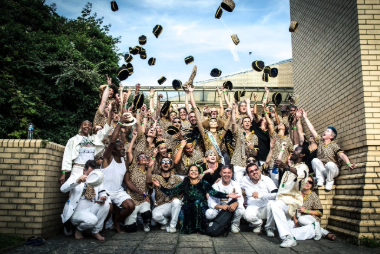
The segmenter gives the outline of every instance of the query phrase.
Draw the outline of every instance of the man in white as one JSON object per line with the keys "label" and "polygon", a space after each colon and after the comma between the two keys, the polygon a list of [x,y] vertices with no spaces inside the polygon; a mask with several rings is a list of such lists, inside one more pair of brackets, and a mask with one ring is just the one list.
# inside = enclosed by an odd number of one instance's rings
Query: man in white
{"label": "man in white", "polygon": [[262,175],[257,165],[255,164],[248,164],[247,169],[246,167],[247,176],[243,177],[240,182],[241,188],[245,191],[247,198],[247,205],[248,205],[244,214],[244,218],[247,222],[251,223],[254,227],[253,233],[260,233],[263,219],[267,220],[265,227],[266,232],[268,237],[274,237],[273,229],[275,229],[275,223],[273,217],[269,215],[268,210],[275,199],[277,194],[278,189],[272,179],[268,176]]}
{"label": "man in white", "polygon": [[[161,229],[166,231],[170,233],[175,233],[179,215],[181,208],[181,201],[178,196],[171,199],[167,196],[157,187],[155,187],[155,202],[156,206],[152,212],[152,219],[161,225]],[[146,174],[146,182],[150,185],[153,181],[153,179],[159,182],[161,187],[162,186],[168,189],[173,188],[182,182],[182,177],[172,174],[173,162],[169,157],[162,157],[160,163],[160,174],[152,174],[154,169],[155,159],[158,151],[156,147],[153,152],[153,158],[149,164],[149,168]]]}
{"label": "man in white", "polygon": [[318,146],[317,154],[317,158],[314,158],[311,163],[314,171],[315,171],[317,180],[317,186],[322,187],[326,179],[325,189],[329,191],[332,189],[334,182],[334,178],[338,176],[339,172],[338,159],[340,158],[347,165],[350,170],[355,168],[355,164],[351,163],[349,159],[341,149],[337,143],[334,142],[337,136],[337,130],[332,126],[327,127],[321,138],[315,130],[313,126],[309,120],[307,116],[307,112],[302,110],[304,119],[306,123]]}
{"label": "man in white", "polygon": [[235,212],[231,227],[231,232],[236,233],[240,233],[240,221],[241,217],[244,213],[245,210],[243,205],[244,201],[242,194],[241,188],[238,182],[231,180],[233,174],[233,170],[230,166],[226,165],[222,169],[220,173],[221,177],[221,181],[215,183],[212,187],[216,190],[227,194],[236,193],[239,195],[238,202],[235,202],[230,205],[226,204],[233,199],[221,199],[209,196],[208,200],[208,204],[210,208],[206,210],[206,219],[210,220],[214,219],[221,210],[227,210],[231,212]]}
{"label": "man in white", "polygon": [[62,215],[61,215],[63,223],[69,220],[76,226],[75,239],[83,239],[82,231],[90,229],[96,239],[102,241],[105,239],[98,233],[102,230],[104,221],[106,218],[110,208],[109,202],[104,202],[107,198],[107,194],[101,183],[98,187],[93,187],[87,184],[86,180],[88,176],[97,166],[96,162],[94,160],[90,160],[85,163],[83,171],[83,175],[79,176],[73,173],[61,187],[61,191],[64,193],[70,192],[69,200],[66,203]]}
{"label": "man in white", "polygon": [[308,168],[304,162],[305,158],[310,154],[308,147],[298,146],[292,153],[290,159],[294,164],[294,166],[287,166],[280,160],[276,160],[274,164],[284,172],[281,181],[276,199],[276,200],[271,206],[271,212],[270,216],[273,216],[276,223],[280,238],[284,240],[279,247],[292,247],[297,245],[296,240],[304,240],[314,238],[314,240],[320,240],[321,236],[322,236],[319,222],[315,222],[312,224],[301,227],[295,228],[292,219],[295,214],[297,209],[301,207],[303,203],[303,199],[301,191],[305,185],[305,182],[308,176]]}

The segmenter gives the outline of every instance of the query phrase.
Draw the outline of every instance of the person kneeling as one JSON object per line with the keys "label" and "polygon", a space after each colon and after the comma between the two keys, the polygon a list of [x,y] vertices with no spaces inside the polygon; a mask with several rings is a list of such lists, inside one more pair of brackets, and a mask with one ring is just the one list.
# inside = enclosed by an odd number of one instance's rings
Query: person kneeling
{"label": "person kneeling", "polygon": [[234,212],[234,216],[231,227],[231,232],[236,233],[240,233],[240,220],[245,210],[243,205],[244,201],[242,194],[241,188],[239,184],[231,179],[233,171],[231,166],[226,165],[222,167],[220,174],[222,180],[216,183],[212,187],[216,190],[227,194],[236,193],[239,195],[238,202],[235,202],[230,205],[226,204],[232,200],[231,198],[218,198],[210,196],[208,200],[208,204],[210,209],[206,210],[206,218],[209,220],[213,220],[218,214],[222,210],[227,210],[232,213]]}
{"label": "person kneeling", "polygon": [[61,191],[64,193],[70,192],[69,200],[66,203],[62,215],[61,215],[63,223],[69,220],[77,227],[75,234],[75,239],[83,239],[82,231],[90,229],[95,238],[99,240],[104,240],[106,239],[99,234],[103,227],[104,221],[106,218],[110,208],[109,202],[105,202],[107,198],[107,194],[101,183],[98,187],[93,187],[86,182],[88,175],[98,166],[94,160],[90,160],[85,163],[83,171],[83,175],[78,178],[78,175],[72,174],[66,182],[61,187]]}
{"label": "person kneeling", "polygon": [[[153,220],[162,225],[160,229],[165,230],[170,233],[175,233],[179,215],[181,208],[181,201],[177,195],[171,199],[160,191],[156,186],[152,186],[155,188],[155,196],[156,206],[152,212],[152,216]],[[162,186],[168,189],[172,189],[180,183],[182,182],[181,177],[172,174],[172,170],[173,161],[168,157],[162,157],[160,164],[160,174],[152,174],[154,169],[154,165],[155,157],[149,165],[149,168],[146,175],[146,180],[147,184],[152,184],[152,179],[157,180],[160,184]],[[156,148],[152,154],[156,155],[157,150]]]}

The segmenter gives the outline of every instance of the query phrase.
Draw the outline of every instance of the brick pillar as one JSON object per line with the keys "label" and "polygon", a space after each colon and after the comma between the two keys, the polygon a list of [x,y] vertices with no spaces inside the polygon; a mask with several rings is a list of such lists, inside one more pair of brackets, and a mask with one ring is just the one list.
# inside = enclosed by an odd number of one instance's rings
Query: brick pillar
{"label": "brick pillar", "polygon": [[357,236],[380,237],[380,208],[379,196],[380,179],[380,98],[380,0],[350,0],[342,1],[320,0],[290,0],[291,20],[300,22],[298,31],[292,34],[293,65],[294,71],[294,91],[301,96],[297,105],[309,111],[309,118],[314,125],[318,133],[322,133],[328,125],[334,125],[338,131],[338,137],[337,142],[349,157],[357,166],[355,170],[349,171],[346,166],[342,167],[340,175],[335,181],[336,185],[334,190],[329,193],[319,190],[324,203],[324,210],[326,214],[324,223],[328,223],[327,228],[351,236]]}
{"label": "brick pillar", "polygon": [[60,192],[60,185],[58,181],[63,154],[64,146],[41,140],[22,140],[0,139],[0,233],[17,235],[27,238],[33,235],[38,236],[47,237],[62,232],[62,223],[60,218],[67,195]]}

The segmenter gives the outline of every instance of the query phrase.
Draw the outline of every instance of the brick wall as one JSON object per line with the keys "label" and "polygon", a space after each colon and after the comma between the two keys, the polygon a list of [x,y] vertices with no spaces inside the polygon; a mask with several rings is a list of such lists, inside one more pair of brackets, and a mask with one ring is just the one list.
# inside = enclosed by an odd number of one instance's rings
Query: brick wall
{"label": "brick wall", "polygon": [[379,0],[354,0],[340,1],[322,0],[318,1],[308,0],[290,0],[291,20],[299,21],[299,30],[292,35],[294,86],[295,92],[301,96],[297,104],[309,111],[309,117],[319,134],[328,126],[333,125],[338,129],[338,137],[337,142],[353,162],[357,165],[355,170],[349,171],[344,166],[335,182],[335,189],[327,195],[321,194],[325,200],[328,215],[325,217],[328,223],[327,228],[352,236],[380,237],[380,229],[376,224],[380,223],[379,181],[380,163],[380,88],[379,69],[380,59],[380,5]]}
{"label": "brick wall", "polygon": [[41,140],[22,140],[0,139],[0,233],[18,235],[26,238],[33,235],[47,237],[62,231],[62,225],[60,217],[67,195],[61,193],[58,181],[60,174],[60,168],[64,150],[64,146]]}

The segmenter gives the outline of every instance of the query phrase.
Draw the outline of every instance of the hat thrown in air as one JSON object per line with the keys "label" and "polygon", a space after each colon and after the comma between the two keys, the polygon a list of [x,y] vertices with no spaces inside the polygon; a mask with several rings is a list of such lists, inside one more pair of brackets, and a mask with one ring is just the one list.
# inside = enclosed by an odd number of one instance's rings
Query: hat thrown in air
{"label": "hat thrown in air", "polygon": [[156,25],[153,29],[153,31],[152,31],[156,38],[158,38],[161,33],[162,33],[163,29],[164,28],[160,25]]}
{"label": "hat thrown in air", "polygon": [[222,71],[218,70],[220,69],[215,68],[213,69],[212,70],[210,74],[212,77],[219,77],[222,73]]}

